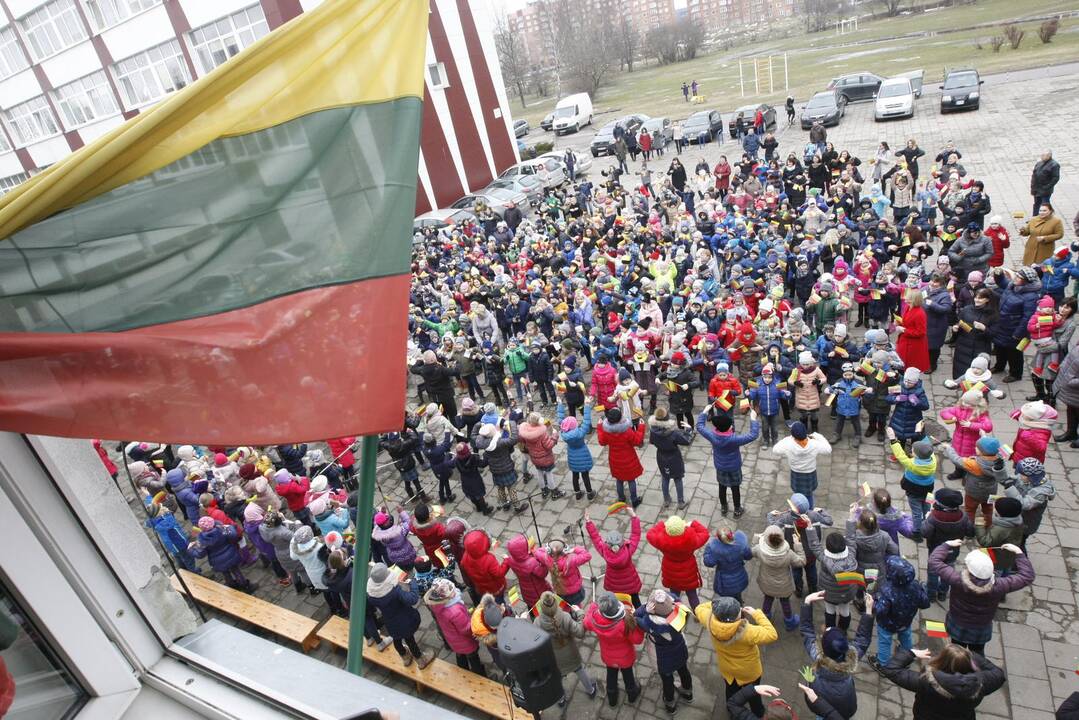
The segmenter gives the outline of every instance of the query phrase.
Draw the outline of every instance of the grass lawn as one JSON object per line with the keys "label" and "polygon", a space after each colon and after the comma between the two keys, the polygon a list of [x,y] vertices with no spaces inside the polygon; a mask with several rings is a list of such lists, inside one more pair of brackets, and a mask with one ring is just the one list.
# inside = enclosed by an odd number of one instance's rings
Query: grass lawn
{"label": "grass lawn", "polygon": [[[789,91],[801,104],[836,75],[865,69],[886,76],[921,68],[926,69],[926,86],[940,82],[945,66],[973,66],[983,73],[1023,69],[1060,63],[1079,57],[1079,18],[1063,20],[1060,33],[1046,46],[1037,38],[1037,22],[1019,23],[1027,33],[1018,51],[1006,46],[994,54],[987,43],[978,51],[973,40],[1000,34],[992,28],[897,39],[897,35],[998,22],[1076,9],[1075,0],[981,0],[975,4],[863,23],[859,31],[839,37],[830,32],[806,35],[700,57],[688,62],[663,67],[646,66],[632,73],[617,74],[594,98],[596,128],[621,114],[637,112],[680,119],[701,108],[719,108],[725,115],[735,108],[761,100],[780,106],[788,93],[782,89],[782,58],[772,64],[777,84],[770,95],[765,81],[758,96],[755,92],[750,61],[745,61],[745,97],[740,93],[738,56],[788,52]],[[514,118],[527,118],[534,127],[553,108],[556,98],[528,98],[529,106],[522,110],[518,98],[510,98]],[[708,101],[702,106],[686,105],[680,93],[681,82],[696,79]]]}

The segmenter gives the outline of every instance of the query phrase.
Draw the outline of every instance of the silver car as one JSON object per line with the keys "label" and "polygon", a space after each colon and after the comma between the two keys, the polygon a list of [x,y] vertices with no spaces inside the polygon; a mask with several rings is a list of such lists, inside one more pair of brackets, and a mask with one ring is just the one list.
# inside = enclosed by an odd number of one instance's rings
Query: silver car
{"label": "silver car", "polygon": [[548,189],[560,186],[567,181],[565,170],[561,162],[551,157],[542,157],[524,161],[509,168],[500,175],[499,179],[507,179],[514,178],[520,175],[532,175],[538,177],[543,183],[544,187]]}
{"label": "silver car", "polygon": [[498,179],[491,182],[481,193],[486,192],[491,189],[499,189],[522,193],[528,198],[529,203],[534,204],[539,202],[542,198],[544,190],[543,183],[538,177],[531,175],[519,175],[512,178]]}
{"label": "silver car", "polygon": [[[587,174],[592,165],[593,159],[589,154],[571,151],[575,159],[574,172],[577,177]],[[549,158],[554,160],[559,163],[565,173],[564,153],[550,152],[539,156],[539,158]]]}

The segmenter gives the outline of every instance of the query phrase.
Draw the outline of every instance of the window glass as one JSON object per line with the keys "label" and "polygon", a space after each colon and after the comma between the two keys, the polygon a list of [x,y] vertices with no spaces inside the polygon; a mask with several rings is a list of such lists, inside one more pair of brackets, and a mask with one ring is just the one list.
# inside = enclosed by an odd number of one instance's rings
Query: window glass
{"label": "window glass", "polygon": [[19,144],[24,145],[40,139],[58,134],[60,129],[45,97],[39,96],[7,110],[4,114],[15,139]]}
{"label": "window glass", "polygon": [[99,31],[115,25],[135,14],[154,6],[161,4],[162,0],[85,0],[88,16]]}
{"label": "window glass", "polygon": [[[6,177],[0,177],[0,195],[5,194],[30,178],[26,172],[22,172]],[[6,147],[6,140],[0,135],[0,147]]]}
{"label": "window glass", "polygon": [[104,71],[99,71],[56,89],[56,98],[66,126],[71,127],[85,124],[97,119],[117,114],[119,111]]}
{"label": "window glass", "polygon": [[269,28],[260,4],[251,7],[191,31],[191,40],[203,72],[209,72],[264,36],[269,33]]}
{"label": "window glass", "polygon": [[55,54],[87,38],[87,33],[73,0],[54,0],[28,14],[19,21],[35,59],[40,60]]}
{"label": "window glass", "polygon": [[0,78],[6,78],[28,67],[29,63],[19,43],[14,27],[8,26],[0,30]]}
{"label": "window glass", "polygon": [[154,101],[167,94],[186,86],[191,80],[178,40],[171,40],[137,55],[125,59],[115,63],[115,75],[125,103],[131,109]]}

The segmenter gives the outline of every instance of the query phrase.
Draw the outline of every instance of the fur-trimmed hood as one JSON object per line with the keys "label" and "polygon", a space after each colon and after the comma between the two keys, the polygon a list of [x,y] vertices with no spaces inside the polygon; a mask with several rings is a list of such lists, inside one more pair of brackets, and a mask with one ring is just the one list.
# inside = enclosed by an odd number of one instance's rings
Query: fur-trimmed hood
{"label": "fur-trimmed hood", "polygon": [[984,689],[981,677],[976,673],[948,673],[932,670],[927,667],[923,671],[923,676],[930,687],[942,697],[949,700],[959,699],[968,701],[980,698]]}

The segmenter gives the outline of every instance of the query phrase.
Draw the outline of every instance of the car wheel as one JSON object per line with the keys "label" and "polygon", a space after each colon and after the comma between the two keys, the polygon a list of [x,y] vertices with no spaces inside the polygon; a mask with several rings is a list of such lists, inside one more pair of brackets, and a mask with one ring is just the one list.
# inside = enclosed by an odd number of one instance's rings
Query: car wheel
{"label": "car wheel", "polygon": [[840,101],[845,104],[849,103],[851,100],[849,96],[845,93],[843,93],[840,97]]}
{"label": "car wheel", "polygon": [[591,151],[591,154],[593,158],[598,158],[599,156],[597,152],[593,151]]}
{"label": "car wheel", "polygon": [[575,133],[579,132],[580,128],[580,126],[579,124],[575,124],[573,127],[573,133]]}

